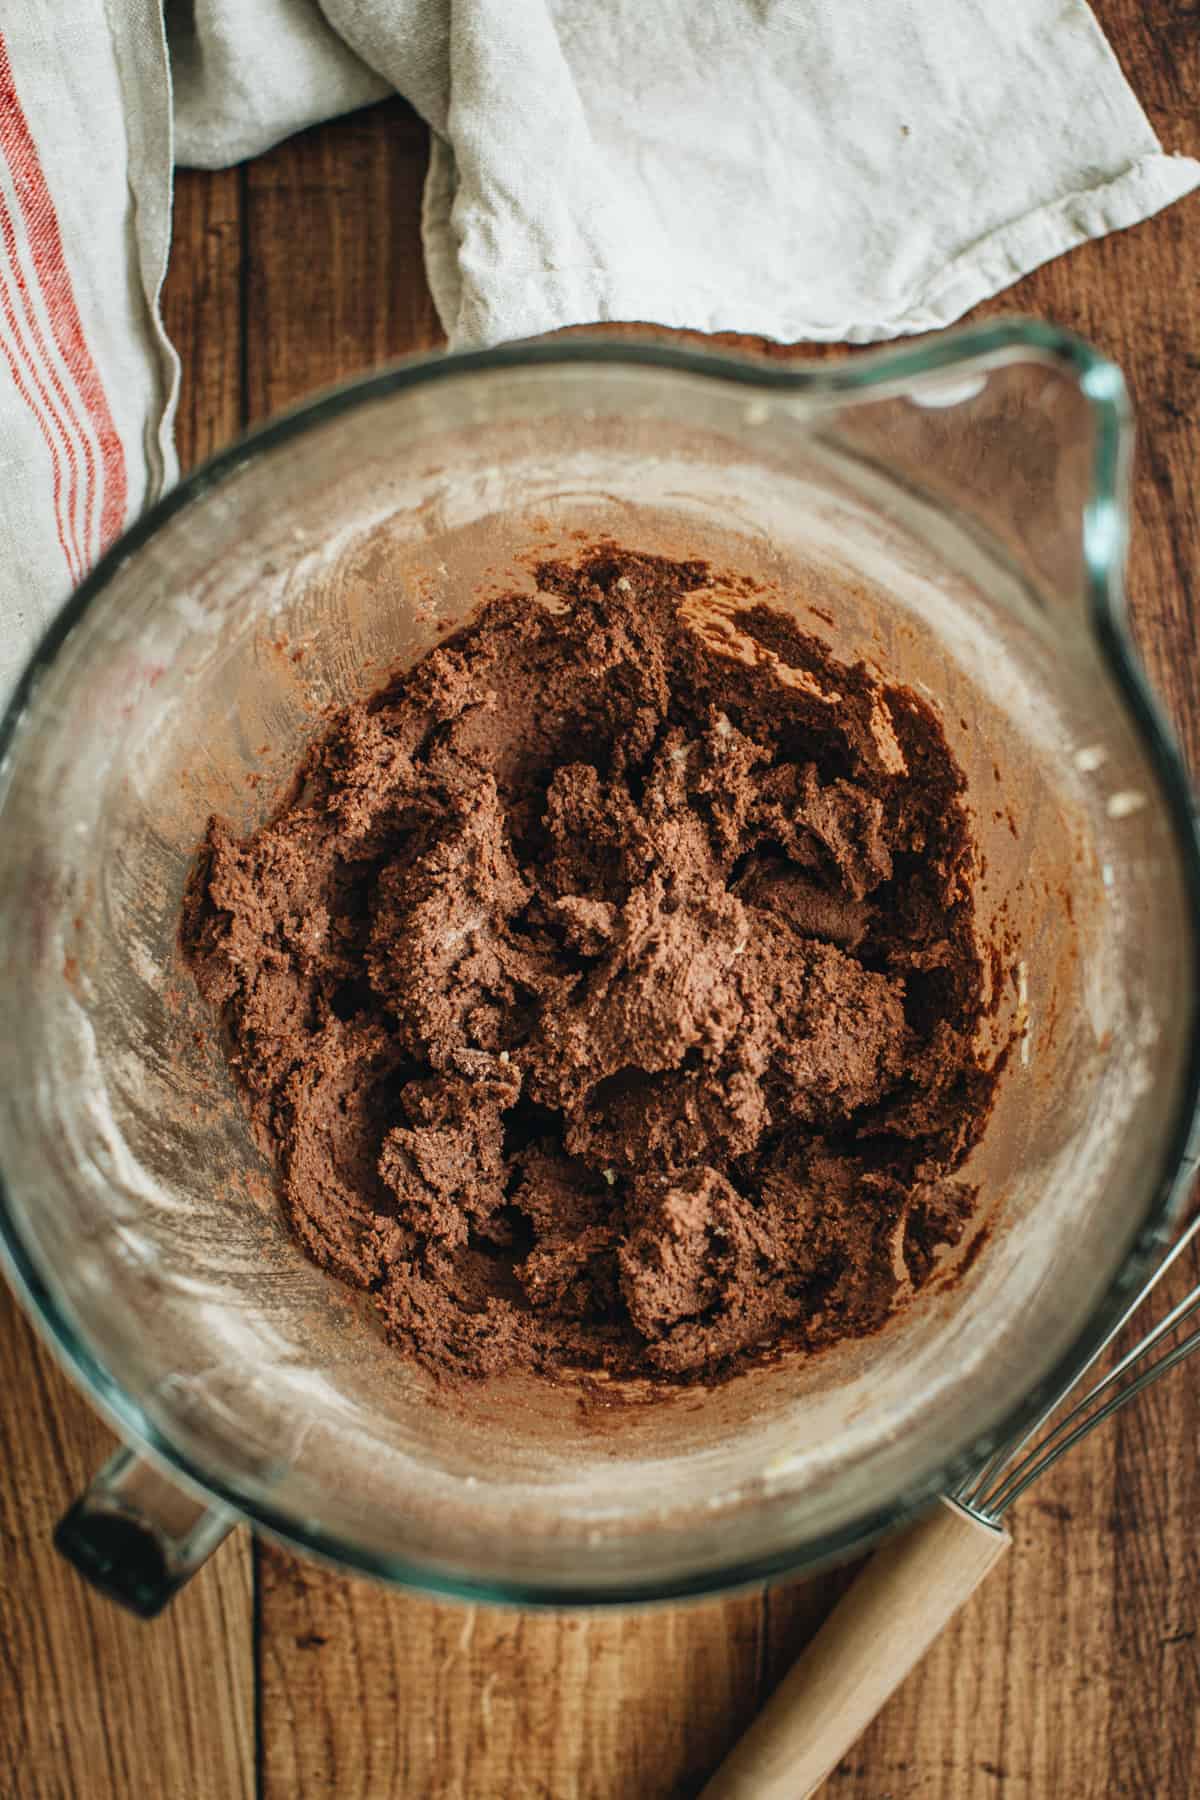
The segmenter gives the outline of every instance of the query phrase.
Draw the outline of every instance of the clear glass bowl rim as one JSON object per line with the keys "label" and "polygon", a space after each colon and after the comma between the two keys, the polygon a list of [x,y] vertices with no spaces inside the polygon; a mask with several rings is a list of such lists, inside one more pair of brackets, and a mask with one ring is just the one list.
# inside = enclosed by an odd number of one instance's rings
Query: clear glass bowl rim
{"label": "clear glass bowl rim", "polygon": [[[693,349],[647,337],[584,334],[408,358],[322,393],[250,432],[188,474],[114,543],[65,604],[34,649],[0,721],[0,792],[19,721],[34,700],[36,685],[89,609],[101,600],[116,573],[178,513],[197,504],[239,469],[340,414],[426,384],[509,368],[605,366],[642,367],[833,403],[906,392],[916,380],[1025,362],[1053,365],[1075,382],[1091,408],[1095,437],[1091,487],[1082,522],[1089,625],[1149,758],[1176,839],[1200,960],[1200,823],[1183,759],[1137,659],[1126,620],[1123,575],[1128,529],[1127,489],[1132,431],[1125,381],[1119,367],[1077,336],[1040,320],[1008,317],[829,362],[781,361],[725,349]],[[1051,1398],[1066,1391],[1103,1341],[1167,1243],[1200,1154],[1200,1002],[1196,996],[1180,1098],[1130,1251],[1097,1306],[1055,1366],[999,1422],[884,1505],[870,1505],[839,1530],[762,1557],[738,1558],[696,1573],[611,1584],[502,1582],[421,1564],[332,1536],[254,1488],[223,1482],[195,1465],[143,1411],[75,1329],[21,1234],[0,1160],[0,1263],[42,1337],[71,1378],[124,1438],[190,1487],[284,1544],[326,1563],[430,1594],[517,1606],[624,1605],[698,1597],[819,1570],[860,1551],[956,1485],[999,1445],[1034,1423]]]}

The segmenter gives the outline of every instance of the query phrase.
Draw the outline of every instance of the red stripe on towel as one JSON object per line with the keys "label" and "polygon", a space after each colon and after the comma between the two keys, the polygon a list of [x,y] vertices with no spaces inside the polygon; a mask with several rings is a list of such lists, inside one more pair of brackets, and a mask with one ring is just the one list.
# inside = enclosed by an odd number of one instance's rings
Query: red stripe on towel
{"label": "red stripe on towel", "polygon": [[[32,135],[19,101],[7,48],[0,32],[0,149],[10,169],[24,225],[37,283],[45,303],[54,340],[86,409],[100,450],[100,550],[107,548],[123,526],[127,498],[127,476],[124,452],[103,385],[84,334],[65,257],[57,215]],[[85,460],[91,477],[85,493],[85,520],[89,535],[94,512],[95,470],[85,432]],[[17,282],[24,287],[19,266],[15,270]]]}

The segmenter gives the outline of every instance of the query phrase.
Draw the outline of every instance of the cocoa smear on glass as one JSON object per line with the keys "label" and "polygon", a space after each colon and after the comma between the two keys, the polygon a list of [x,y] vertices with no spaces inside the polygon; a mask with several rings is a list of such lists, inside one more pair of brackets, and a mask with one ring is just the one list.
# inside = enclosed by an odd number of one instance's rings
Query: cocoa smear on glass
{"label": "cocoa smear on glass", "polygon": [[540,593],[501,599],[368,701],[346,709],[308,752],[288,798],[270,822],[244,839],[214,818],[186,896],[181,943],[201,991],[223,1019],[230,1062],[261,1143],[275,1160],[287,1222],[314,1260],[374,1297],[392,1341],[435,1372],[592,1368],[668,1381],[711,1379],[773,1345],[819,1346],[876,1330],[964,1235],[976,1192],[953,1176],[984,1129],[999,1072],[976,1051],[984,982],[973,922],[973,853],[961,775],[933,709],[915,693],[841,662],[737,577],[604,545],[536,569]]}

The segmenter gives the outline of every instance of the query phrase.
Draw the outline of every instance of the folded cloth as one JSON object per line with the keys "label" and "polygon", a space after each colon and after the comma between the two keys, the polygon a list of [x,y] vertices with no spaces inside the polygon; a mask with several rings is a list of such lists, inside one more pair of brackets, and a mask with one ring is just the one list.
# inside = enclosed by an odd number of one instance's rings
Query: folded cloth
{"label": "folded cloth", "polygon": [[[452,346],[491,342],[591,319],[635,319],[793,340],[871,341],[939,327],[1071,245],[1140,220],[1200,183],[1200,164],[1165,154],[1083,0],[642,0],[320,0],[248,8],[239,0],[195,0],[196,38],[207,50],[177,65],[177,159],[213,165],[261,148],[305,119],[338,111],[345,82],[371,69],[408,98],[433,129],[433,150],[423,216],[431,290]],[[285,10],[310,83],[301,93],[292,82],[273,110],[258,101],[219,131],[230,68],[263,69]]]}
{"label": "folded cloth", "polygon": [[1039,263],[1090,237],[1137,222],[1200,183],[1200,163],[1165,155],[1083,0],[711,0],[241,0],[164,0],[55,0],[23,0],[0,27],[0,632],[0,690],[59,600],[119,530],[174,478],[171,436],[177,369],[159,322],[158,298],[168,245],[172,159],[212,167],[247,157],[302,126],[399,89],[433,131],[423,222],[429,283],[452,345],[481,344],[593,319],[634,319],[795,339],[869,341],[943,325]]}
{"label": "folded cloth", "polygon": [[0,700],[59,603],[113,539],[176,475],[171,431],[178,364],[161,328],[157,302],[169,246],[172,125],[166,50],[154,0],[122,0],[110,9],[82,0],[24,0],[4,11],[0,35],[0,506]]}

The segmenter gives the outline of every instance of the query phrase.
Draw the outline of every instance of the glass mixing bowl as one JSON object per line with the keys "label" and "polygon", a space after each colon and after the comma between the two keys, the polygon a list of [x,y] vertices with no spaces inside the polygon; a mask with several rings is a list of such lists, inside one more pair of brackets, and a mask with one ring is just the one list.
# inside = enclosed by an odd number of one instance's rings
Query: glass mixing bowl
{"label": "glass mixing bowl", "polygon": [[[831,365],[798,368],[626,341],[573,339],[410,363],[338,391],[268,427],[194,474],[122,539],[73,598],[31,662],[3,724],[0,900],[2,1236],[18,1290],[53,1346],[128,1443],[59,1531],[75,1561],[134,1605],[152,1611],[239,1517],[341,1565],[444,1593],[527,1602],[627,1601],[690,1594],[817,1565],[855,1549],[956,1480],[1086,1355],[1168,1231],[1197,1100],[1197,848],[1185,775],[1134,664],[1121,598],[1128,426],[1121,374],[1081,343],[1037,323],[1001,323]],[[994,1041],[1017,1037],[992,1124],[971,1165],[989,1228],[878,1336],[659,1398],[517,1377],[443,1388],[384,1345],[368,1311],[292,1245],[226,1072],[215,1027],[180,964],[176,940],[182,885],[211,811],[247,827],[265,815],[328,707],[360,697],[470,614],[479,592],[532,586],[531,560],[606,533],[640,549],[707,558],[758,578],[842,659],[864,658],[934,698],[965,771],[981,847],[980,928],[996,944]]]}

